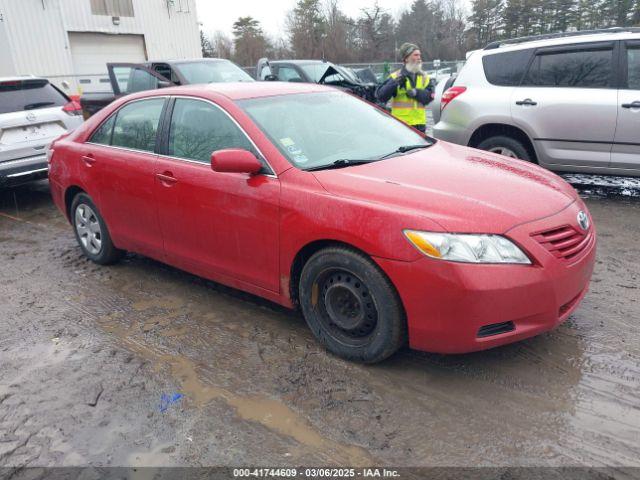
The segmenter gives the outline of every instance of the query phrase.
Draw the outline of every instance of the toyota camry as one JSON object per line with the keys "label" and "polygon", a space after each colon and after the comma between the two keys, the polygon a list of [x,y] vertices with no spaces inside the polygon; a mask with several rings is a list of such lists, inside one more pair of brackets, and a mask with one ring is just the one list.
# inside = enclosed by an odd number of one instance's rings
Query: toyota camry
{"label": "toyota camry", "polygon": [[587,291],[595,259],[596,233],[589,211],[573,189],[556,175],[530,163],[425,137],[375,106],[342,91],[318,84],[255,83],[173,87],[130,95],[111,104],[73,132],[55,141],[49,153],[50,183],[54,202],[68,219],[84,256],[101,265],[117,261],[125,250],[145,255],[195,274],[300,310],[317,341],[339,357],[370,363],[383,360],[407,343],[413,349],[445,353],[471,352],[518,341],[555,328],[574,311]]}

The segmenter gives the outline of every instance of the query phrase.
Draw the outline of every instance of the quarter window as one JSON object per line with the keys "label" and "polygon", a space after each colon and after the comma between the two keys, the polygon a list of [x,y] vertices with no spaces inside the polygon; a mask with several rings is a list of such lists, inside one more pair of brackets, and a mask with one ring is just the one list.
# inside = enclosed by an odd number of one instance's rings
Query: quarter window
{"label": "quarter window", "polygon": [[613,68],[613,49],[593,49],[589,50],[569,51],[538,54],[532,63],[524,83],[527,85],[584,88],[608,88],[611,84]]}
{"label": "quarter window", "polygon": [[187,99],[176,99],[170,127],[168,153],[171,156],[193,160],[205,163],[210,163],[211,154],[217,150],[234,148],[248,150],[256,153],[253,146],[246,136],[221,109],[203,101]]}
{"label": "quarter window", "polygon": [[117,114],[113,131],[111,145],[145,151],[153,152],[155,148],[156,138],[159,121],[164,103],[164,98],[138,101],[126,105],[119,110]]}
{"label": "quarter window", "polygon": [[492,84],[502,86],[515,86],[519,85],[523,77],[532,54],[532,49],[493,54],[484,56],[482,60],[485,74],[488,81]]}
{"label": "quarter window", "polygon": [[636,48],[630,49],[627,47],[628,74],[627,75],[627,85],[629,89],[640,90],[640,48]]}
{"label": "quarter window", "polygon": [[96,130],[91,137],[89,141],[91,143],[106,145],[110,145],[111,141],[111,136],[116,117],[117,116],[113,115]]}

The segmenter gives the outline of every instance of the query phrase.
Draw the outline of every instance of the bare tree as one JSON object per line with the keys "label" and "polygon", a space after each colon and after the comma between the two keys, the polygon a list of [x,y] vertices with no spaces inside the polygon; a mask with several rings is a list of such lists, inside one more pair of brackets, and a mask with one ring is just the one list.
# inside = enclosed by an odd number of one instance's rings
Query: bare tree
{"label": "bare tree", "polygon": [[219,58],[224,58],[229,59],[232,57],[233,49],[233,43],[231,39],[221,31],[216,31],[213,36],[212,39],[213,56]]}

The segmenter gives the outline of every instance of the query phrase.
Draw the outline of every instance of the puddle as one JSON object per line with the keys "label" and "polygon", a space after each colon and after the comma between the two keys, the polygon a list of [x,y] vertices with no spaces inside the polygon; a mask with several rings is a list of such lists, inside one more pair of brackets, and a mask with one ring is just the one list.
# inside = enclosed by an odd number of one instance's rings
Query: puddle
{"label": "puddle", "polygon": [[[106,331],[116,336],[126,348],[151,362],[157,372],[168,366],[173,378],[177,380],[180,392],[197,407],[201,408],[213,401],[222,401],[235,410],[238,417],[244,420],[260,424],[270,430],[292,438],[302,445],[313,451],[331,451],[333,459],[342,463],[357,466],[371,465],[375,462],[365,449],[355,446],[334,441],[319,433],[304,416],[296,412],[278,399],[256,396],[243,396],[226,389],[207,383],[199,373],[197,363],[184,356],[165,352],[158,348],[150,345],[138,337],[139,331],[145,332],[146,324],[141,325],[135,321],[127,327],[118,321],[123,315],[116,313],[112,313],[98,318],[98,324]],[[149,301],[135,303],[139,307],[143,304],[149,307],[158,305]],[[175,330],[171,330],[168,336],[175,334]]]}

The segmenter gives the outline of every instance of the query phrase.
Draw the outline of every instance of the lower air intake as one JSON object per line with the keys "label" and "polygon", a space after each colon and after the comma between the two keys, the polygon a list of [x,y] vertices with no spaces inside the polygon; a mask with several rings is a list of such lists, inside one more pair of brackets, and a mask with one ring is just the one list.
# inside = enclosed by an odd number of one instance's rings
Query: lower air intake
{"label": "lower air intake", "polygon": [[481,327],[478,332],[477,337],[480,338],[492,336],[509,332],[515,330],[515,324],[511,321],[507,321],[509,322],[505,322],[487,325]]}

